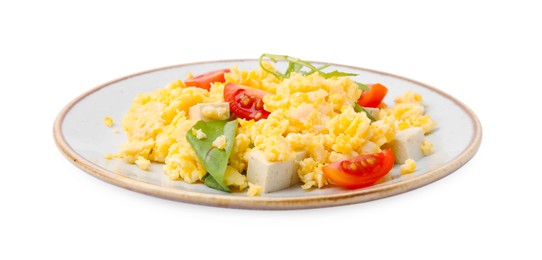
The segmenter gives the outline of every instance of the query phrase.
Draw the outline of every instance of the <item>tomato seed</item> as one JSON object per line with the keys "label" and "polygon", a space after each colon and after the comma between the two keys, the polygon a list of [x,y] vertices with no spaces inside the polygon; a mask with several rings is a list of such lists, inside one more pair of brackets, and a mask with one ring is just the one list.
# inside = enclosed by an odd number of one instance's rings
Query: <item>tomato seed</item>
{"label": "tomato seed", "polygon": [[351,163],[350,165],[350,169],[352,170],[356,170],[357,169],[357,165],[355,163]]}
{"label": "tomato seed", "polygon": [[372,166],[373,165],[377,162],[376,161],[374,158],[370,158],[366,159],[367,163]]}
{"label": "tomato seed", "polygon": [[368,166],[366,161],[364,160],[363,160],[359,162],[363,168],[367,167]]}
{"label": "tomato seed", "polygon": [[257,112],[254,117],[256,119],[254,120],[258,120],[262,117],[262,113],[261,112]]}
{"label": "tomato seed", "polygon": [[246,95],[245,94],[241,94],[243,95],[238,99],[240,99],[240,103],[242,107],[246,108],[250,108],[252,105],[252,99]]}
{"label": "tomato seed", "polygon": [[257,100],[255,105],[255,109],[258,110],[262,110],[263,108],[263,101],[261,100]]}

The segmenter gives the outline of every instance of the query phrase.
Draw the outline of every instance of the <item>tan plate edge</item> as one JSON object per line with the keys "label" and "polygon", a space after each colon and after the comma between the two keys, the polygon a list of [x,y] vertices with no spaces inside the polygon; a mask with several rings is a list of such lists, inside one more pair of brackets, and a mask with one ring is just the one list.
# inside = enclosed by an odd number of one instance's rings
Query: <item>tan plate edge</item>
{"label": "tan plate edge", "polygon": [[92,163],[76,153],[66,141],[62,131],[62,125],[65,117],[72,107],[87,96],[114,83],[133,77],[157,71],[206,63],[257,61],[257,59],[239,59],[235,60],[224,60],[200,62],[168,66],[144,71],[113,80],[98,86],[84,93],[67,104],[61,111],[54,122],[53,131],[54,140],[58,148],[67,159],[79,168],[93,176],[115,185],[134,191],[166,199],[197,204],[233,208],[256,209],[271,209],[275,210],[290,209],[304,209],[354,204],[383,198],[409,191],[438,180],[452,173],[470,160],[480,147],[482,136],[482,128],[480,122],[471,109],[461,102],[448,94],[432,86],[403,77],[388,73],[374,70],[338,64],[330,64],[379,74],[397,78],[417,84],[436,92],[454,102],[469,115],[474,127],[473,136],[468,147],[448,163],[419,176],[399,182],[391,184],[350,191],[345,193],[332,195],[322,195],[306,197],[290,197],[286,198],[268,197],[246,197],[201,193],[168,188],[131,179],[108,171]]}

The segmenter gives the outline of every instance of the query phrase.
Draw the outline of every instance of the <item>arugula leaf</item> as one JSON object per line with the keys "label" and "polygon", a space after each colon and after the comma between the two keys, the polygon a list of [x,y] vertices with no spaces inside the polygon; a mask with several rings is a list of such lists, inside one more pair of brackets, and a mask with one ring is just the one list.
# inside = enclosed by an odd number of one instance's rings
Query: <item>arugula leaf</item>
{"label": "arugula leaf", "polygon": [[354,111],[358,113],[361,112],[366,112],[363,107],[362,107],[357,103],[355,103],[354,107]]}
{"label": "arugula leaf", "polygon": [[[217,120],[213,121],[199,121],[187,132],[186,137],[187,140],[191,145],[200,161],[208,173],[204,179],[204,183],[211,188],[229,192],[230,190],[224,183],[224,177],[227,165],[235,140],[235,133],[237,129],[237,121],[235,120],[230,121],[222,120],[220,121]],[[213,140],[222,135],[226,136],[226,145],[225,149],[218,149],[212,146]],[[192,129],[199,129],[205,133],[208,137],[200,140],[192,134]]]}
{"label": "arugula leaf", "polygon": [[354,82],[359,86],[357,87],[361,90],[370,90],[370,88],[366,85],[358,82]]}
{"label": "arugula leaf", "polygon": [[326,68],[331,66],[331,64],[325,64],[320,67],[316,69],[319,71],[320,71]]}
{"label": "arugula leaf", "polygon": [[365,112],[365,113],[367,116],[371,121],[371,122],[375,122],[377,120],[373,117],[372,117],[370,113],[361,106],[359,104],[355,103],[354,110],[354,111],[359,113],[360,112]]}
{"label": "arugula leaf", "polygon": [[[333,77],[353,76],[357,76],[358,74],[342,72],[336,70],[331,72],[323,72],[322,70],[330,66],[330,64],[325,64],[317,68],[312,64],[310,62],[306,61],[286,55],[280,55],[264,53],[260,57],[260,67],[265,71],[271,74],[280,79],[289,78],[292,72],[296,72],[305,75],[309,75],[316,72],[320,73],[323,77],[327,79]],[[288,66],[285,72],[281,73],[277,71],[273,71],[266,68],[263,64],[264,57],[274,62],[281,60],[288,62]],[[304,71],[302,70],[304,67],[309,69],[309,71]]]}
{"label": "arugula leaf", "polygon": [[321,72],[322,76],[327,79],[334,77],[352,76],[357,76],[358,74],[342,72],[335,70],[335,71],[324,73]]}
{"label": "arugula leaf", "polygon": [[[265,71],[273,75],[278,78],[288,78],[292,72],[299,72],[305,74],[311,74],[319,70],[310,63],[306,61],[300,60],[300,59],[285,55],[269,54],[265,53],[260,56],[260,67]],[[289,62],[289,65],[285,73],[281,73],[277,71],[273,71],[266,68],[263,64],[264,58],[267,58],[276,63],[279,60],[284,60]],[[300,70],[304,67],[310,68],[310,72],[304,72]]]}

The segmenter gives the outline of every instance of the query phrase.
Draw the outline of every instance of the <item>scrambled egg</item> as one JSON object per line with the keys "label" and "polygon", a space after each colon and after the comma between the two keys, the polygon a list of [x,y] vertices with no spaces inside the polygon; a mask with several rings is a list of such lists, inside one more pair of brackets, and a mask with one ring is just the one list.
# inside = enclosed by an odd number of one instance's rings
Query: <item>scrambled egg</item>
{"label": "scrambled egg", "polygon": [[[232,67],[230,73],[225,74],[226,83],[213,83],[209,91],[193,87],[186,87],[182,81],[178,80],[152,92],[137,95],[130,109],[122,121],[122,125],[127,135],[128,139],[115,157],[123,158],[127,163],[136,163],[141,169],[148,169],[150,161],[164,163],[164,171],[172,180],[182,180],[189,183],[201,182],[206,172],[191,146],[185,138],[185,134],[196,122],[188,117],[189,108],[199,103],[224,102],[223,93],[225,84],[230,82],[264,90],[272,94],[263,97],[265,110],[270,112],[268,118],[257,121],[238,119],[239,127],[236,132],[235,141],[225,176],[225,184],[237,191],[248,188],[248,195],[255,196],[261,192],[261,187],[247,183],[246,177],[243,173],[247,168],[248,153],[254,148],[263,151],[267,160],[274,162],[286,161],[295,158],[296,151],[307,150],[308,156],[299,162],[298,172],[302,189],[321,188],[329,183],[321,169],[326,164],[363,154],[380,152],[383,146],[390,143],[394,138],[396,131],[412,127],[422,127],[425,133],[429,133],[436,125],[425,112],[421,96],[411,91],[407,92],[395,99],[395,105],[388,107],[383,103],[379,112],[377,121],[372,122],[364,112],[356,113],[353,108],[361,92],[356,83],[348,77],[334,77],[327,79],[316,73],[306,76],[294,72],[289,78],[281,80],[261,69],[247,71]],[[214,109],[204,109],[203,113],[210,117],[219,117],[225,112]],[[416,162],[410,161],[401,166],[401,173],[414,171]],[[225,138],[218,137],[212,145],[222,150],[225,145]],[[431,152],[432,146],[429,142],[420,147],[426,155]],[[206,138],[205,132],[194,130],[198,139]],[[273,69],[271,65],[265,64],[268,69]]]}
{"label": "scrambled egg", "polygon": [[122,121],[122,125],[127,135],[129,141],[121,147],[120,156],[130,163],[134,162],[138,155],[156,162],[165,162],[169,147],[174,143],[175,138],[171,136],[178,124],[192,124],[189,122],[185,122],[186,118],[182,120],[177,120],[176,124],[172,123],[181,113],[186,114],[191,106],[209,100],[209,92],[203,89],[192,87],[186,87],[182,81],[178,80],[169,84],[165,88],[161,88],[150,93],[140,94],[136,96],[130,109]]}
{"label": "scrambled egg", "polygon": [[248,187],[247,195],[252,197],[261,195],[262,187],[251,183],[248,183]]}
{"label": "scrambled egg", "polygon": [[225,108],[216,108],[209,106],[204,106],[206,107],[202,108],[201,112],[204,117],[215,120],[226,120],[230,117],[228,117],[229,114],[227,109]]}
{"label": "scrambled egg", "polygon": [[228,187],[232,188],[235,190],[240,191],[244,190],[247,186],[247,180],[246,176],[242,174],[236,169],[230,166],[227,166],[225,174],[225,180],[224,178],[225,183]]}
{"label": "scrambled egg", "polygon": [[135,162],[135,163],[140,169],[144,170],[148,170],[150,168],[151,164],[151,162],[150,161],[146,159],[141,156],[139,156]]}
{"label": "scrambled egg", "polygon": [[432,153],[433,145],[429,140],[424,140],[421,145],[420,148],[421,149],[424,156],[427,156],[431,154]]}
{"label": "scrambled egg", "polygon": [[198,129],[192,128],[192,134],[199,140],[201,140],[207,138],[207,135],[200,129]]}
{"label": "scrambled egg", "polygon": [[405,93],[399,97],[395,99],[395,106],[389,110],[398,122],[398,129],[401,130],[411,127],[421,127],[427,135],[435,126],[435,122],[431,119],[429,115],[425,115],[424,112],[425,107],[422,103],[422,99],[421,95],[417,94],[410,90]]}
{"label": "scrambled egg", "polygon": [[114,123],[113,119],[110,117],[105,117],[104,120],[104,125],[108,127],[112,127]]}
{"label": "scrambled egg", "polygon": [[411,159],[407,159],[400,167],[400,173],[403,174],[409,174],[415,171],[416,167],[416,163],[415,161]]}
{"label": "scrambled egg", "polygon": [[221,150],[225,149],[226,145],[226,136],[222,135],[218,137],[213,141],[212,146],[213,147]]}

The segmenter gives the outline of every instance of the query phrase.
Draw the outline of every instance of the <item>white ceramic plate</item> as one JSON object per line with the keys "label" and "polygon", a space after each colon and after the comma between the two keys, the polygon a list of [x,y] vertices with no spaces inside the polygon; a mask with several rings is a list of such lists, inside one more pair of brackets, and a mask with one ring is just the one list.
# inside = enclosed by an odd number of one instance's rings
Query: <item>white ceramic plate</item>
{"label": "white ceramic plate", "polygon": [[[379,82],[389,87],[389,92],[385,101],[390,105],[395,97],[410,89],[422,95],[428,113],[439,125],[427,138],[433,143],[435,153],[417,161],[417,170],[412,174],[401,176],[397,164],[387,177],[372,187],[354,190],[349,190],[333,187],[308,191],[295,187],[257,197],[249,197],[244,193],[226,193],[211,189],[202,184],[189,184],[179,181],[172,181],[163,173],[161,164],[154,164],[149,171],[142,171],[134,165],[127,164],[118,159],[110,160],[103,159],[105,154],[117,152],[126,139],[124,133],[115,133],[112,128],[104,127],[103,120],[107,115],[115,120],[114,128],[121,130],[120,122],[130,106],[133,98],[139,93],[148,92],[161,87],[172,81],[185,78],[188,72],[198,74],[235,65],[242,69],[258,69],[258,60],[227,60],[179,65],[151,70],[124,77],[101,85],[76,98],[61,111],[54,124],[54,137],[59,150],[75,165],[90,174],[110,183],[135,191],[159,197],[191,203],[227,207],[262,209],[287,209],[325,207],[363,202],[386,197],[408,191],[433,182],[455,171],[473,157],[480,145],[482,133],[480,122],[471,110],[459,101],[440,90],[412,80],[386,73],[349,66],[333,64],[332,69],[360,74],[353,78],[361,82]],[[283,64],[278,63],[278,69],[284,69]]]}

